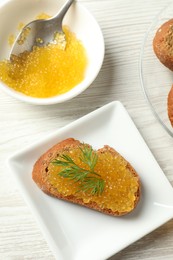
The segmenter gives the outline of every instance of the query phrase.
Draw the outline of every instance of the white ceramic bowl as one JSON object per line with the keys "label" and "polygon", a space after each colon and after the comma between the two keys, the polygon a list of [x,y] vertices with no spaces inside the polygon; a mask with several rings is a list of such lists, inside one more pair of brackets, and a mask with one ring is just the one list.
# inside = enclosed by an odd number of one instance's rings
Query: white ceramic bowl
{"label": "white ceramic bowl", "polygon": [[[0,81],[0,89],[4,90],[8,94],[22,101],[34,104],[41,105],[46,105],[64,102],[78,95],[91,85],[94,80],[98,74],[101,68],[103,62],[104,56],[104,41],[102,33],[98,24],[91,14],[79,3],[74,3],[70,8],[66,15],[64,19],[63,24],[68,26],[72,32],[76,34],[77,38],[81,40],[86,50],[88,59],[88,64],[84,80],[67,93],[49,98],[35,98],[27,96],[19,92],[15,91],[6,85]],[[23,0],[0,0],[0,37],[1,41],[0,56],[0,60],[4,59],[8,59],[11,47],[9,46],[8,41],[9,35],[12,34],[16,35],[19,33],[17,29],[19,23],[22,22],[26,24],[31,21],[34,20],[37,15],[43,12],[51,15],[55,15],[60,6],[63,4],[64,0]]]}

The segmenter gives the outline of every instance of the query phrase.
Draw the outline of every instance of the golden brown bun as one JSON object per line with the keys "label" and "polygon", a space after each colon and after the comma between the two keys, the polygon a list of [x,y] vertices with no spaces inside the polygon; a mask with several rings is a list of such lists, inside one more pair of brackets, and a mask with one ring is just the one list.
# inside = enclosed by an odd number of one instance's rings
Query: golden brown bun
{"label": "golden brown bun", "polygon": [[[74,148],[80,145],[81,144],[79,141],[72,138],[69,138],[57,144],[50,149],[38,159],[34,166],[32,174],[32,178],[42,191],[46,193],[59,199],[61,199],[75,203],[110,215],[117,216],[124,215],[130,212],[117,212],[119,211],[114,212],[111,210],[107,208],[102,209],[97,203],[93,202],[88,203],[84,203],[82,199],[77,199],[74,195],[66,196],[65,197],[54,188],[51,184],[46,181],[47,172],[47,168],[52,160],[56,158],[57,154],[61,154],[66,150],[72,149],[74,146]],[[139,200],[140,196],[140,183],[139,178],[136,172],[132,166],[128,163],[127,164],[126,168],[128,168],[135,177],[137,177],[138,186],[139,186],[137,191],[135,195],[134,207],[133,210],[135,208]],[[104,148],[98,150],[97,153],[103,153],[109,151],[112,155],[113,156],[119,156],[124,160],[125,160],[122,156],[113,149],[108,146],[104,146]]]}
{"label": "golden brown bun", "polygon": [[169,93],[168,98],[168,114],[172,127],[173,125],[173,84],[172,87]]}
{"label": "golden brown bun", "polygon": [[153,48],[156,55],[160,61],[162,63],[171,70],[173,71],[173,19],[171,19],[163,24],[157,31],[155,36],[153,40]]}

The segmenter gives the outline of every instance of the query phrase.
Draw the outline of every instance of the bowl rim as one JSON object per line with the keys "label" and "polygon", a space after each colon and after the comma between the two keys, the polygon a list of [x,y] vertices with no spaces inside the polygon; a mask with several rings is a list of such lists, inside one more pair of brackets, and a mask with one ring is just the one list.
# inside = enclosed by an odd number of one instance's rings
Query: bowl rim
{"label": "bowl rim", "polygon": [[[26,95],[11,88],[3,82],[0,79],[0,89],[1,89],[10,96],[15,98],[16,99],[24,102],[27,103],[35,105],[51,105],[65,102],[79,95],[87,89],[97,77],[101,69],[103,63],[105,52],[105,46],[103,34],[99,25],[97,21],[90,11],[82,4],[74,1],[73,5],[76,5],[86,13],[95,24],[97,28],[100,39],[101,37],[100,46],[100,50],[101,55],[100,56],[98,65],[95,70],[95,73],[92,74],[91,77],[87,77],[80,83],[67,92],[64,93],[56,96],[45,98],[37,98],[29,96]],[[5,1],[4,6],[7,2],[9,1]]]}

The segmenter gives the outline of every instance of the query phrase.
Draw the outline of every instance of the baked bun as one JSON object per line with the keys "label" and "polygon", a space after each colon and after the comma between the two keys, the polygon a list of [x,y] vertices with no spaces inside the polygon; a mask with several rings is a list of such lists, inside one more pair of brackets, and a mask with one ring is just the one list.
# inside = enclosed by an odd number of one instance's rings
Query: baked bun
{"label": "baked bun", "polygon": [[172,87],[169,93],[168,98],[168,113],[169,119],[171,123],[172,127],[173,125],[173,84]]}
{"label": "baked bun", "polygon": [[164,23],[157,31],[153,40],[153,48],[156,55],[160,61],[162,63],[168,68],[173,71],[173,19],[170,19],[170,20]]}

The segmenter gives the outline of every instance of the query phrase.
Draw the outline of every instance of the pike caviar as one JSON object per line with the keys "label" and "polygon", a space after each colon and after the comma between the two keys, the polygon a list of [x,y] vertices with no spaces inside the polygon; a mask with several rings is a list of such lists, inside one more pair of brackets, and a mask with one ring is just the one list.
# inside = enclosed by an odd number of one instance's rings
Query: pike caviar
{"label": "pike caviar", "polygon": [[78,84],[84,79],[87,62],[87,58],[85,49],[81,42],[77,39],[75,35],[66,27],[64,27],[64,31],[66,36],[66,42],[67,42],[65,50],[61,49],[58,44],[51,44],[47,46],[43,47],[35,47],[32,52],[26,52],[14,57],[11,62],[6,60],[0,62],[0,79],[6,84],[13,89],[24,94],[32,97],[43,98],[50,97],[62,94],[67,92],[73,88]]}
{"label": "pike caviar", "polygon": [[[94,169],[94,171],[101,175],[101,177],[105,182],[105,187],[103,193],[100,195],[91,195],[87,193],[81,191],[76,193],[79,188],[79,183],[75,183],[69,179],[59,176],[58,173],[63,169],[62,166],[58,166],[51,163],[48,168],[47,177],[47,181],[60,193],[64,196],[74,195],[77,198],[82,199],[84,203],[96,202],[102,209],[110,209],[115,212],[115,211],[122,212],[127,212],[131,211],[134,207],[134,203],[136,198],[135,195],[137,193],[139,186],[138,182],[138,178],[133,175],[130,171],[127,166],[127,162],[123,158],[119,156],[114,156],[108,151],[103,153],[99,153],[97,163]],[[65,154],[69,155],[74,161],[77,165],[83,168],[88,170],[87,165],[80,161],[81,154],[81,150],[78,148],[74,148],[69,151],[65,152]]]}
{"label": "pike caviar", "polygon": [[[41,14],[37,15],[35,19],[47,19],[51,18],[51,16],[45,13],[39,13]],[[14,34],[10,34],[12,35],[9,35],[8,39],[8,43],[11,47],[14,43],[15,41],[15,37],[16,38]],[[17,30],[20,31],[22,30],[25,25],[23,22],[19,22],[18,27],[17,25]]]}
{"label": "pike caviar", "polygon": [[11,47],[15,41],[15,37],[12,33],[11,35],[9,35],[8,39],[8,43]]}

